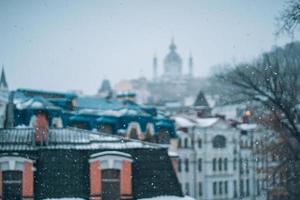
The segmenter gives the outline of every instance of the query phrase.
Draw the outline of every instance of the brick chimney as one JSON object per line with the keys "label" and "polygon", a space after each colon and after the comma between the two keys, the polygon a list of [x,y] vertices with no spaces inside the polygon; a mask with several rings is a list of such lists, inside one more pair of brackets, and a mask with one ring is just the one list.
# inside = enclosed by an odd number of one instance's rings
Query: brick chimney
{"label": "brick chimney", "polygon": [[47,144],[48,136],[48,122],[46,114],[44,111],[38,111],[35,117],[36,117],[35,121],[34,126],[36,132],[35,133],[35,138],[36,144],[41,145],[43,145],[42,146]]}

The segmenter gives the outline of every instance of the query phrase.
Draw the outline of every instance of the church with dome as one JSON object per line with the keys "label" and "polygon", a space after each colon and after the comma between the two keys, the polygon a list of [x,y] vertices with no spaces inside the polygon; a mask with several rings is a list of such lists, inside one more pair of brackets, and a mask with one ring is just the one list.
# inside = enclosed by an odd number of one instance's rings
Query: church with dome
{"label": "church with dome", "polygon": [[201,89],[201,87],[205,81],[204,78],[196,77],[194,73],[194,63],[193,58],[190,53],[189,57],[184,58],[178,53],[178,49],[173,37],[169,45],[169,49],[166,55],[162,60],[158,60],[156,54],[153,58],[152,63],[153,71],[152,78],[149,80],[144,77],[127,81],[126,84],[124,82],[120,82],[117,86],[122,85],[122,90],[119,86],[114,88],[116,92],[124,92],[124,85],[127,85],[125,91],[129,91],[135,93],[137,98],[137,102],[144,104],[148,104],[160,106],[169,105],[178,107],[183,106],[188,106],[193,104],[196,98],[196,96]]}
{"label": "church with dome", "polygon": [[188,74],[183,74],[183,61],[181,57],[177,51],[177,47],[174,41],[174,39],[172,39],[170,44],[169,47],[169,51],[168,53],[165,57],[163,61],[163,73],[162,75],[158,75],[158,60],[155,54],[153,61],[153,80],[156,81],[169,81],[181,79],[189,79],[193,77],[193,59],[191,55],[189,56],[188,61]]}

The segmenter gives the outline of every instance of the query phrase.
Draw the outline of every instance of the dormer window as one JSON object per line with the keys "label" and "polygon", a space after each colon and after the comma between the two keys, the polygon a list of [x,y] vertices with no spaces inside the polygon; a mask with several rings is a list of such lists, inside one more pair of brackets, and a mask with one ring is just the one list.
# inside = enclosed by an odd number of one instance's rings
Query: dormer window
{"label": "dormer window", "polygon": [[113,129],[112,125],[106,124],[102,124],[98,126],[98,131],[100,132],[109,134],[113,134]]}
{"label": "dormer window", "polygon": [[89,160],[90,166],[90,199],[114,200],[125,199],[132,199],[132,160],[131,155],[122,152],[112,151],[106,151],[104,152],[98,153],[91,155],[91,159]]}
{"label": "dormer window", "polygon": [[129,124],[127,131],[127,137],[133,139],[145,139],[141,137],[143,136],[142,135],[140,126],[137,122],[133,122]]}

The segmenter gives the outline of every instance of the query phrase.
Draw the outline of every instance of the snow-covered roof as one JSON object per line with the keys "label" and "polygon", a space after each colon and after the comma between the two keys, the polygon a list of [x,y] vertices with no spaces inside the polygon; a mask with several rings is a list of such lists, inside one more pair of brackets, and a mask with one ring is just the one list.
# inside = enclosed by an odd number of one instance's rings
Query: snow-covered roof
{"label": "snow-covered roof", "polygon": [[257,128],[257,124],[244,124],[246,123],[238,125],[238,128],[242,130],[248,131],[251,130],[255,130]]}
{"label": "snow-covered roof", "polygon": [[27,99],[23,101],[15,101],[17,109],[21,109],[19,110],[26,109],[52,109],[59,110],[60,108],[55,106],[51,103],[42,97],[36,97],[28,99]]}
{"label": "snow-covered roof", "polygon": [[209,127],[215,124],[219,119],[220,118],[198,118],[194,120],[197,122],[198,126],[202,127],[203,128]]}
{"label": "snow-covered roof", "polygon": [[[62,129],[49,129],[48,134],[48,138],[47,145],[42,148],[51,149],[81,149],[85,150],[92,149],[124,149],[147,148],[153,148],[158,149],[162,147],[156,144],[144,142],[138,140],[126,139],[122,137],[113,135],[109,135],[101,133],[97,133],[85,130],[73,128],[66,128]],[[28,129],[24,128],[22,129],[4,129],[0,130],[0,149],[9,151],[10,150],[36,150],[40,147],[35,145],[34,138],[35,131],[32,127]]]}
{"label": "snow-covered roof", "polygon": [[43,199],[46,200],[85,200],[81,198],[46,198],[48,199]]}
{"label": "snow-covered roof", "polygon": [[176,127],[192,127],[196,125],[190,120],[184,117],[178,116],[172,118],[174,119],[176,123]]}
{"label": "snow-covered roof", "polygon": [[159,196],[157,197],[148,198],[138,199],[141,200],[195,200],[194,198],[187,196],[183,197],[173,196]]}

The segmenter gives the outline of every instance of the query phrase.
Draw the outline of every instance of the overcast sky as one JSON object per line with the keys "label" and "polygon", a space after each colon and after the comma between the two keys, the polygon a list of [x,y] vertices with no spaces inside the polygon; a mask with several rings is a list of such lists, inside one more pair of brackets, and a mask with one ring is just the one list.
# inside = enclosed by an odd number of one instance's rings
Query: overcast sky
{"label": "overcast sky", "polygon": [[104,78],[108,78],[114,83],[123,79],[129,79],[144,76],[148,78],[152,78],[152,57],[156,52],[159,63],[159,73],[162,74],[162,61],[167,52],[173,34],[177,48],[184,61],[184,72],[187,72],[187,60],[190,51],[194,57],[195,71],[195,76],[204,76],[208,74],[211,66],[227,62],[247,60],[255,57],[275,45],[283,45],[291,40],[283,37],[278,39],[274,35],[276,28],[276,17],[285,4],[285,0],[183,0],[179,1],[171,0],[126,1],[100,0],[95,1],[87,0],[76,0],[22,1],[0,0],[0,64],[4,64],[8,82],[10,89],[23,88],[29,88],[64,91],[71,90],[81,90],[88,94],[92,94],[96,92]]}

